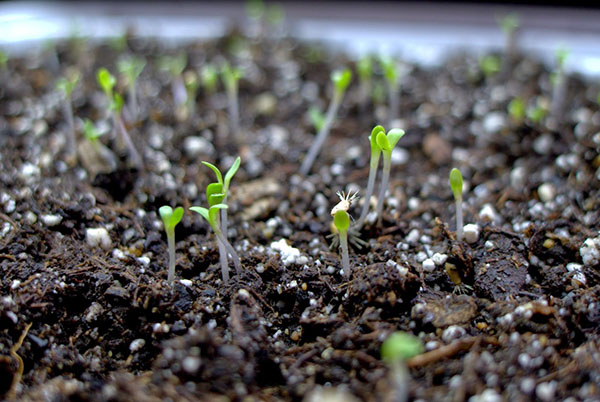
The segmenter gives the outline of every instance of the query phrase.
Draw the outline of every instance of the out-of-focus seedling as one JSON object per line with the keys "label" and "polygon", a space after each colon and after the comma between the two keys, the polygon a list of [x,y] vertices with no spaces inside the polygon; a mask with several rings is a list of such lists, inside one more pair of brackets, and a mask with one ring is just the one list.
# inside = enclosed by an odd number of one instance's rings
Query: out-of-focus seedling
{"label": "out-of-focus seedling", "polygon": [[84,135],[86,140],[78,143],[78,150],[79,158],[82,164],[92,179],[99,173],[103,173],[107,174],[115,171],[117,167],[117,158],[113,152],[99,141],[101,134],[95,127],[91,120],[87,119],[84,122]]}
{"label": "out-of-focus seedling", "polygon": [[449,178],[449,182],[452,192],[454,196],[456,208],[456,234],[457,240],[461,241],[463,237],[463,217],[462,204],[463,180],[461,172],[457,168],[453,168],[450,173]]}
{"label": "out-of-focus seedling", "polygon": [[318,132],[300,168],[300,173],[304,175],[308,174],[323,145],[326,140],[344,95],[352,77],[352,73],[349,69],[332,71],[331,78],[334,88],[333,97],[326,114],[325,121],[321,128]]}
{"label": "out-of-focus seedling", "polygon": [[211,64],[207,64],[202,67],[200,74],[200,78],[203,89],[207,95],[211,95],[215,93],[218,82],[218,78],[219,76],[217,68]]}
{"label": "out-of-focus seedling", "polygon": [[352,203],[357,197],[357,195],[349,193],[347,195],[343,192],[337,192],[338,197],[340,198],[340,202],[331,210],[331,215],[333,218],[333,222],[339,236],[339,241],[342,254],[342,271],[345,278],[349,280],[351,271],[349,261],[348,236],[348,230],[350,226],[350,218],[348,211]]}
{"label": "out-of-focus seedling", "polygon": [[139,106],[137,100],[137,85],[136,83],[146,64],[146,60],[139,57],[132,56],[118,60],[117,65],[118,71],[126,78],[126,85],[128,92],[128,108],[133,121],[137,121],[139,116]]}
{"label": "out-of-focus seedling", "polygon": [[498,20],[499,25],[505,36],[505,65],[508,66],[515,56],[517,51],[517,36],[519,25],[519,19],[517,14],[511,13],[513,14],[508,14]]}
{"label": "out-of-focus seedling", "polygon": [[123,99],[121,95],[113,91],[117,79],[105,68],[100,68],[97,72],[97,81],[110,102],[109,107],[112,114],[114,127],[120,134],[121,139],[125,145],[127,150],[130,162],[140,171],[143,167],[142,158],[136,149],[123,121],[121,113],[123,106]]}
{"label": "out-of-focus seedling", "polygon": [[378,222],[381,222],[382,218],[383,204],[388,185],[391,169],[391,160],[392,152],[397,143],[405,134],[404,130],[396,128],[388,131],[387,135],[383,130],[378,131],[376,135],[376,142],[383,155],[383,172],[380,191],[377,202],[376,211]]}
{"label": "out-of-focus seedling", "polygon": [[195,71],[186,71],[184,74],[184,82],[186,90],[186,104],[187,116],[191,117],[195,114],[196,104],[197,90],[200,85],[200,81]]}
{"label": "out-of-focus seedling", "polygon": [[325,116],[318,107],[314,106],[313,106],[309,108],[308,115],[310,121],[313,126],[317,132],[322,129],[322,128],[325,123],[326,118]]}
{"label": "out-of-focus seedling", "polygon": [[479,64],[481,71],[486,79],[489,79],[497,74],[500,70],[501,66],[501,62],[500,58],[496,55],[488,54],[483,56],[479,60]]}
{"label": "out-of-focus seedling", "polygon": [[397,61],[390,57],[381,57],[380,62],[384,77],[387,84],[388,92],[388,100],[389,104],[388,115],[388,122],[391,126],[397,117],[399,105],[399,94],[400,80],[398,67],[396,62]]}
{"label": "out-of-focus seedling", "polygon": [[182,74],[187,65],[187,55],[183,51],[174,56],[164,56],[159,59],[159,69],[168,72],[171,77],[171,88],[173,100],[176,108],[184,106],[187,98],[187,94]]}
{"label": "out-of-focus seedling", "polygon": [[[202,161],[202,164],[210,168],[215,174],[218,182],[222,187],[222,192],[224,196],[222,203],[226,204],[228,196],[228,192],[232,178],[238,170],[241,164],[241,158],[238,156],[234,161],[232,165],[226,173],[224,179],[219,169],[214,165],[206,161]],[[227,237],[228,229],[228,218],[227,209],[221,209],[221,228],[223,233],[225,237]]]}
{"label": "out-of-focus seedling", "polygon": [[361,229],[369,212],[370,200],[373,194],[381,151],[376,139],[379,132],[385,133],[385,129],[381,126],[377,124],[373,129],[369,137],[371,152],[370,156],[369,173],[367,187],[364,199],[365,201],[363,205],[361,213],[358,219],[354,225],[357,231]]}
{"label": "out-of-focus seedling", "polygon": [[75,70],[69,70],[66,77],[59,78],[56,84],[56,88],[63,94],[63,114],[67,123],[67,153],[66,160],[69,165],[74,165],[77,160],[77,147],[73,112],[71,96],[80,79],[80,74]]}
{"label": "out-of-focus seedling", "polygon": [[565,63],[570,52],[564,48],[559,48],[556,52],[555,59],[556,57],[556,68],[551,76],[552,88],[552,93],[551,108],[552,114],[559,124],[562,120],[564,112],[564,103],[567,90],[567,77],[565,73]]}
{"label": "out-of-focus seedling", "polygon": [[241,138],[239,118],[239,106],[238,99],[239,81],[243,75],[242,71],[236,67],[231,67],[229,63],[225,62],[222,67],[221,72],[221,76],[223,84],[224,85],[228,101],[228,110],[230,125],[230,138],[235,138],[239,141]]}
{"label": "out-of-focus seedling", "polygon": [[181,220],[183,216],[184,210],[181,206],[174,209],[166,205],[159,208],[159,214],[163,222],[165,230],[167,235],[169,260],[168,271],[168,275],[167,279],[168,283],[172,283],[174,279],[175,275],[176,256],[175,253],[175,227]]}
{"label": "out-of-focus seedling", "polygon": [[548,113],[549,102],[546,98],[538,97],[537,101],[536,101],[535,105],[530,106],[526,111],[526,115],[529,120],[536,124],[540,124]]}
{"label": "out-of-focus seedling", "polygon": [[356,64],[357,74],[359,79],[360,109],[363,114],[366,111],[367,105],[370,99],[372,88],[373,62],[373,58],[369,55],[365,55],[359,59]]}
{"label": "out-of-focus seedling", "polygon": [[523,121],[525,117],[526,113],[525,103],[522,97],[514,97],[508,105],[507,109],[510,117],[514,123],[520,125]]}
{"label": "out-of-focus seedling", "polygon": [[381,357],[388,366],[390,375],[390,379],[393,386],[394,394],[391,399],[398,402],[403,402],[409,399],[409,383],[410,376],[405,361],[424,352],[424,347],[420,339],[406,332],[398,331],[388,336],[381,346],[380,353]]}

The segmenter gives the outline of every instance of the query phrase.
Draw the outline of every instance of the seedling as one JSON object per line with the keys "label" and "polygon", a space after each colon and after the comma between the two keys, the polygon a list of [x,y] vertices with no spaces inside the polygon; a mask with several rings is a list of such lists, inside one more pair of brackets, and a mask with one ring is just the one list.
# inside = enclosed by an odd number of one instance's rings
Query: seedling
{"label": "seedling", "polygon": [[174,209],[166,205],[159,208],[159,214],[163,222],[166,233],[167,234],[169,258],[168,275],[167,279],[168,283],[172,283],[174,279],[175,273],[176,258],[175,253],[175,227],[181,220],[183,216],[184,210],[181,206]]}
{"label": "seedling", "polygon": [[538,98],[535,105],[527,109],[526,114],[527,118],[536,124],[540,124],[546,116],[548,112],[548,100],[543,98]]}
{"label": "seedling", "polygon": [[394,387],[393,401],[404,401],[408,400],[409,388],[408,384],[410,376],[406,366],[405,361],[424,352],[424,347],[420,339],[406,332],[397,331],[388,336],[381,346],[380,353],[382,358],[388,366],[390,371],[391,382]]}
{"label": "seedling", "polygon": [[183,76],[184,80],[184,84],[186,89],[186,105],[187,115],[190,117],[195,114],[195,109],[197,93],[198,88],[200,85],[200,81],[195,71],[186,71]]}
{"label": "seedling", "polygon": [[345,92],[352,78],[352,74],[349,69],[332,71],[331,78],[334,88],[333,97],[326,114],[325,121],[314,140],[300,168],[300,174],[307,175],[327,138],[332,124],[335,118]]}
{"label": "seedling", "polygon": [[357,197],[357,195],[349,193],[347,195],[343,192],[337,192],[338,197],[340,198],[340,202],[330,211],[333,218],[333,222],[339,236],[340,247],[342,251],[342,271],[345,278],[349,280],[350,274],[349,256],[348,243],[348,231],[350,224],[350,218],[348,211],[352,203]]}
{"label": "seedling", "polygon": [[556,52],[556,69],[551,76],[552,88],[552,101],[551,105],[552,115],[560,122],[563,116],[564,102],[567,89],[567,79],[564,67],[569,54],[568,50],[560,47]]}
{"label": "seedling", "polygon": [[322,129],[326,119],[324,114],[322,113],[320,109],[315,106],[309,108],[308,115],[309,119],[311,123],[317,132]]}
{"label": "seedling", "polygon": [[92,121],[87,118],[84,122],[84,135],[87,141],[81,141],[78,146],[78,150],[80,161],[93,179],[98,173],[110,173],[116,170],[117,166],[117,159],[113,152],[105,146],[99,141],[101,134],[95,127]]}
{"label": "seedling", "polygon": [[505,47],[506,63],[510,62],[516,53],[516,45],[517,33],[519,26],[519,17],[515,14],[507,14],[502,18],[498,21],[499,25],[505,36]]}
{"label": "seedling", "polygon": [[230,124],[230,136],[234,136],[239,139],[240,134],[239,113],[238,95],[239,81],[243,74],[239,68],[231,67],[229,63],[225,62],[221,70],[221,78],[225,88],[228,101],[228,108]]}
{"label": "seedling", "polygon": [[376,139],[379,132],[385,133],[385,129],[381,126],[377,124],[373,129],[369,138],[371,150],[368,181],[365,196],[365,201],[359,218],[354,225],[359,231],[362,226],[369,212],[370,200],[373,194],[380,156],[381,156],[381,149],[377,143]]}
{"label": "seedling", "polygon": [[463,237],[463,220],[462,203],[463,181],[462,174],[457,168],[453,168],[450,173],[449,177],[449,181],[452,192],[454,196],[456,208],[456,227],[457,225],[456,234],[457,240],[461,241]]}
{"label": "seedling", "polygon": [[117,67],[120,73],[124,75],[126,79],[126,85],[128,90],[129,100],[128,106],[133,120],[137,121],[139,112],[136,89],[136,81],[146,65],[146,61],[142,58],[136,57],[127,57],[129,58],[120,59],[117,64]]}
{"label": "seedling", "polygon": [[[224,196],[222,203],[226,203],[227,201],[229,188],[231,180],[235,174],[238,170],[241,164],[241,158],[238,156],[232,165],[226,173],[224,179],[219,169],[214,165],[208,162],[202,161],[202,164],[210,168],[215,174],[217,178],[217,182],[222,186],[222,192]],[[222,209],[221,214],[221,228],[223,233],[225,237],[227,237],[228,229],[228,220],[227,209]]]}
{"label": "seedling", "polygon": [[70,165],[76,163],[77,158],[75,129],[73,112],[71,99],[71,95],[78,83],[81,75],[75,70],[70,70],[67,76],[59,79],[56,84],[56,88],[63,94],[63,113],[67,123],[67,161]]}
{"label": "seedling", "polygon": [[182,75],[187,63],[187,55],[182,52],[174,56],[163,56],[159,61],[159,68],[164,71],[167,71],[171,77],[171,87],[173,99],[175,106],[178,107],[185,105],[186,101],[186,90]]}
{"label": "seedling", "polygon": [[512,99],[507,108],[509,114],[512,120],[517,124],[521,124],[525,117],[526,112],[524,99],[520,97],[515,97],[517,98]]}
{"label": "seedling", "polygon": [[383,205],[384,200],[388,185],[391,169],[391,160],[392,152],[397,143],[405,134],[404,130],[396,128],[389,130],[387,134],[382,130],[379,130],[376,135],[376,142],[383,155],[383,172],[380,191],[377,202],[376,211],[378,222],[381,222],[382,217]]}
{"label": "seedling", "polygon": [[480,58],[479,62],[480,68],[484,76],[488,79],[492,77],[497,74],[500,70],[501,62],[500,58],[497,56],[492,54],[488,54]]}
{"label": "seedling", "polygon": [[372,89],[373,60],[370,55],[365,55],[358,60],[356,67],[359,79],[360,107],[360,109],[364,112],[370,96]]}
{"label": "seedling", "polygon": [[219,76],[217,68],[210,64],[205,64],[201,70],[200,75],[201,82],[205,92],[210,95],[216,91],[216,87],[218,82],[218,78]]}
{"label": "seedling", "polygon": [[123,104],[123,99],[121,95],[112,91],[116,83],[116,78],[105,68],[100,68],[97,72],[97,80],[100,86],[109,100],[110,104],[109,109],[111,112],[115,129],[117,129],[127,149],[130,160],[138,170],[142,170],[143,166],[141,157],[137,151],[125,126],[121,115]]}
{"label": "seedling", "polygon": [[380,62],[383,73],[388,89],[388,98],[389,102],[388,117],[389,124],[392,125],[397,116],[399,104],[399,71],[396,62],[393,58],[385,57],[381,57]]}
{"label": "seedling", "polygon": [[229,278],[229,269],[227,261],[227,254],[231,255],[237,274],[241,275],[241,265],[239,257],[234,249],[223,234],[220,226],[219,211],[228,209],[227,205],[223,203],[225,196],[222,183],[210,183],[207,187],[206,194],[209,205],[208,209],[203,207],[197,206],[190,207],[190,210],[199,214],[208,222],[216,236],[219,249],[220,259],[220,263],[222,271],[222,278],[224,282],[228,282]]}

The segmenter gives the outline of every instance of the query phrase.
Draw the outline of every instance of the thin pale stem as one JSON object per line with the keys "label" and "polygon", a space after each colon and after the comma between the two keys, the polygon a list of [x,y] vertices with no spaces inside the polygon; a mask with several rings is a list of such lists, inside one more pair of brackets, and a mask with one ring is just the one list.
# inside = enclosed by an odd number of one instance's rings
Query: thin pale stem
{"label": "thin pale stem", "polygon": [[221,267],[222,273],[222,278],[224,283],[227,283],[229,280],[229,270],[227,258],[227,251],[225,246],[223,243],[219,238],[219,236],[217,236],[217,242],[219,250],[219,259]]}
{"label": "thin pale stem", "polygon": [[370,200],[373,194],[377,171],[379,161],[381,153],[379,152],[372,152],[370,162],[370,168],[368,180],[367,187],[365,195],[364,202],[362,209],[361,214],[356,222],[354,226],[357,230],[361,229],[368,214],[370,205]]}
{"label": "thin pale stem", "polygon": [[172,94],[174,102],[176,106],[180,106],[185,104],[187,100],[187,93],[183,79],[181,76],[178,76],[173,78],[171,85]]}
{"label": "thin pale stem", "polygon": [[137,101],[136,86],[134,82],[131,86],[130,84],[128,91],[129,91],[129,110],[131,115],[132,121],[136,122],[138,121],[139,113],[138,103]]}
{"label": "thin pale stem", "polygon": [[142,160],[140,155],[136,149],[126,128],[122,118],[116,111],[113,115],[115,121],[117,125],[122,139],[125,144],[130,159],[133,165],[139,170],[143,170],[143,165]]}
{"label": "thin pale stem", "polygon": [[380,223],[382,219],[382,214],[384,201],[388,185],[390,175],[391,167],[391,152],[383,152],[383,172],[380,190],[377,202],[376,211],[376,215],[378,223]]}
{"label": "thin pale stem", "polygon": [[340,243],[340,247],[342,251],[342,268],[343,274],[346,279],[350,279],[350,272],[349,255],[348,244],[347,231],[341,232],[340,230],[339,237]]}
{"label": "thin pale stem", "polygon": [[220,242],[223,244],[227,252],[230,255],[234,265],[237,274],[240,275],[242,271],[240,259],[238,255],[235,250],[228,241],[223,235],[221,231],[219,229],[218,233],[217,230],[215,233]]}
{"label": "thin pale stem", "polygon": [[175,251],[175,236],[174,229],[170,229],[172,230],[167,230],[168,250],[169,258],[168,273],[168,277],[167,279],[168,283],[172,283],[174,279],[175,275],[176,258]]}
{"label": "thin pale stem", "polygon": [[237,92],[238,94],[237,86],[227,91],[228,101],[228,110],[230,122],[230,138],[236,139],[239,142],[241,139],[239,117],[239,106]]}
{"label": "thin pale stem", "polygon": [[409,381],[410,377],[404,361],[402,360],[398,360],[393,362],[390,366],[390,379],[393,385],[394,395],[391,399],[395,402],[404,402],[408,400],[409,394]]}
{"label": "thin pale stem", "polygon": [[366,115],[370,98],[371,90],[372,87],[370,79],[366,80],[361,80],[359,90],[360,96],[359,111],[362,116]]}
{"label": "thin pale stem", "polygon": [[557,72],[555,78],[554,84],[552,90],[552,100],[551,109],[554,117],[559,123],[562,121],[563,113],[563,109],[567,86],[567,79],[565,75],[564,71],[561,67]]}
{"label": "thin pale stem", "polygon": [[333,123],[342,100],[342,96],[336,92],[333,97],[332,101],[329,106],[324,123],[314,140],[300,168],[300,173],[304,175],[308,174],[313,164],[328,136],[331,126]]}
{"label": "thin pale stem", "polygon": [[457,224],[456,232],[457,240],[461,241],[463,238],[463,225],[464,227],[463,221],[462,200],[462,198],[458,198],[455,202],[456,206],[456,226]]}
{"label": "thin pale stem", "polygon": [[393,128],[393,123],[397,116],[398,111],[399,107],[399,91],[397,85],[392,85],[394,86],[389,86],[388,99],[389,97],[389,105],[388,116],[389,126]]}
{"label": "thin pale stem", "polygon": [[66,97],[64,101],[64,115],[67,122],[67,152],[70,158],[76,158],[77,153],[76,150],[76,142],[74,122],[72,105],[71,104],[71,97]]}

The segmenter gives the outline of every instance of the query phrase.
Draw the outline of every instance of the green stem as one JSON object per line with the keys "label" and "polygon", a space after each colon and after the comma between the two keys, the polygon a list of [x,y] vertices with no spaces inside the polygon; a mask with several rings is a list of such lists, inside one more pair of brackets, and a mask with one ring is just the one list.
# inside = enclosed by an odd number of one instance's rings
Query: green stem
{"label": "green stem", "polygon": [[380,190],[377,202],[376,211],[376,215],[379,224],[382,218],[383,205],[388,185],[390,175],[391,167],[391,151],[383,151],[383,173]]}
{"label": "green stem", "polygon": [[365,195],[364,202],[360,216],[354,225],[357,230],[361,229],[368,214],[370,205],[370,200],[373,194],[377,171],[379,161],[381,153],[379,150],[371,152],[370,164],[370,168],[367,187]]}

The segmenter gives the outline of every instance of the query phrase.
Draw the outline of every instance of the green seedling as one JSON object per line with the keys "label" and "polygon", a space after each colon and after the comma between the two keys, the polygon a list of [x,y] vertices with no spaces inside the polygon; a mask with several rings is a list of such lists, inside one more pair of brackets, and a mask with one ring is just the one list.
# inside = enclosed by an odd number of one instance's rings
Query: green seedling
{"label": "green seedling", "polygon": [[222,67],[221,72],[221,77],[226,93],[228,101],[228,109],[230,124],[230,136],[235,136],[239,140],[240,134],[239,111],[238,97],[239,85],[239,80],[242,78],[243,74],[239,68],[231,67],[229,63],[225,62]]}
{"label": "green seedling", "polygon": [[463,181],[462,174],[457,168],[453,168],[450,173],[449,178],[449,182],[452,192],[454,196],[456,208],[456,236],[458,241],[461,241],[463,237],[463,218],[462,203]]}
{"label": "green seedling", "polygon": [[123,99],[121,95],[114,92],[114,87],[116,83],[116,78],[105,68],[100,68],[97,72],[97,79],[98,83],[109,100],[109,109],[112,115],[114,127],[119,133],[121,138],[127,150],[131,163],[140,171],[143,167],[142,158],[136,149],[123,121],[121,114],[123,106]]}
{"label": "green seedling", "polygon": [[373,129],[369,138],[371,151],[369,169],[369,173],[367,187],[365,195],[365,201],[359,218],[354,225],[358,231],[362,227],[369,212],[370,200],[373,194],[378,167],[381,154],[381,149],[377,143],[376,139],[379,132],[385,133],[385,129],[381,126],[377,124]]}
{"label": "green seedling", "polygon": [[536,124],[540,124],[547,115],[548,113],[548,100],[544,98],[538,98],[535,104],[526,110],[526,115],[529,120]]}
{"label": "green seedling", "polygon": [[389,124],[392,125],[397,116],[399,105],[399,82],[400,84],[398,67],[396,62],[393,58],[385,57],[381,57],[380,62],[384,77],[387,84],[388,100],[389,101],[388,118]]}
{"label": "green seedling", "polygon": [[174,56],[164,56],[159,59],[159,69],[168,72],[171,77],[171,88],[173,100],[176,107],[184,106],[186,102],[186,91],[183,79],[183,72],[187,65],[187,55],[182,52]]}
{"label": "green seedling", "polygon": [[322,113],[320,109],[315,106],[309,108],[308,115],[310,121],[313,126],[317,132],[322,129],[322,128],[325,123],[326,118],[324,114]]}
{"label": "green seedling", "polygon": [[497,55],[489,54],[484,56],[479,59],[479,64],[482,74],[488,79],[492,77],[497,74],[500,70],[501,66],[501,60]]}
{"label": "green seedling", "polygon": [[556,63],[556,70],[551,74],[552,90],[552,94],[551,107],[552,115],[556,118],[559,123],[562,120],[564,112],[564,102],[567,90],[567,77],[565,73],[565,64],[569,54],[568,50],[564,48],[558,48],[555,55]]}
{"label": "green seedling", "polygon": [[184,84],[186,89],[186,107],[188,116],[193,116],[195,113],[195,109],[197,93],[198,88],[200,85],[200,81],[195,71],[186,71],[183,76],[184,80]]}
{"label": "green seedling", "polygon": [[304,175],[308,174],[323,145],[326,140],[344,95],[352,77],[352,73],[349,69],[332,71],[331,78],[334,88],[332,100],[329,106],[326,114],[325,121],[314,140],[300,168],[300,173]]}
{"label": "green seedling", "polygon": [[129,103],[128,104],[130,112],[134,121],[137,121],[139,112],[137,98],[136,83],[146,64],[146,62],[143,58],[137,57],[130,57],[121,59],[117,63],[117,67],[120,73],[125,77],[129,98]]}
{"label": "green seedling", "polygon": [[333,223],[339,236],[339,241],[342,252],[342,271],[345,278],[349,280],[351,271],[350,272],[348,241],[348,232],[350,225],[350,218],[348,211],[352,203],[357,197],[357,195],[348,193],[347,195],[343,192],[337,192],[338,197],[340,198],[340,202],[330,211],[333,218]]}
{"label": "green seedling", "polygon": [[376,135],[376,142],[383,155],[383,172],[380,191],[377,202],[376,211],[378,222],[381,222],[382,217],[383,205],[384,200],[388,185],[391,169],[391,160],[392,152],[397,143],[405,134],[404,130],[395,128],[388,131],[387,135],[383,130],[378,131]]}
{"label": "green seedling", "polygon": [[175,275],[176,256],[175,255],[175,227],[181,220],[183,216],[184,210],[181,206],[174,209],[166,205],[159,208],[159,214],[163,222],[165,230],[167,235],[169,259],[168,271],[168,275],[167,279],[168,283],[172,283],[174,279]]}
{"label": "green seedling", "polygon": [[190,207],[190,210],[199,214],[208,222],[216,236],[220,257],[220,262],[222,273],[222,278],[224,282],[228,282],[229,278],[229,269],[227,261],[228,252],[233,261],[237,274],[241,275],[241,265],[239,257],[236,252],[221,231],[219,215],[219,210],[225,210],[229,207],[223,203],[225,196],[223,193],[223,184],[219,183],[210,183],[207,187],[206,194],[209,205],[209,209],[197,206]]}
{"label": "green seedling", "polygon": [[71,96],[80,79],[80,74],[75,70],[70,70],[66,77],[59,78],[56,83],[56,87],[63,95],[63,113],[67,123],[67,162],[71,165],[75,164],[77,159],[76,140],[74,120]]}
{"label": "green seedling", "polygon": [[522,97],[517,97],[512,99],[507,108],[509,115],[514,122],[518,124],[522,123],[525,117],[526,112],[525,103]]}
{"label": "green seedling", "polygon": [[361,57],[356,64],[356,68],[359,80],[360,106],[361,111],[365,111],[367,103],[368,103],[372,89],[373,62],[373,58],[369,55],[364,55],[366,56]]}
{"label": "green seedling", "polygon": [[[232,179],[235,174],[238,170],[241,164],[241,158],[238,156],[232,165],[226,173],[224,179],[219,169],[214,165],[208,162],[202,161],[202,164],[210,168],[215,174],[218,182],[222,187],[222,192],[224,196],[222,203],[226,203],[227,202],[229,186]],[[227,237],[228,229],[228,220],[227,209],[223,209],[221,212],[221,228],[223,233],[225,237]]]}
{"label": "green seedling", "polygon": [[115,171],[117,167],[117,159],[113,152],[105,146],[99,140],[101,134],[96,128],[91,120],[86,119],[83,125],[85,141],[81,141],[78,145],[78,152],[80,161],[93,179],[98,173],[111,173]]}
{"label": "green seedling", "polygon": [[204,90],[207,94],[211,95],[215,93],[218,81],[219,76],[218,71],[216,67],[210,64],[207,64],[202,67],[200,74],[200,79]]}
{"label": "green seedling", "polygon": [[388,366],[390,377],[390,382],[393,384],[394,394],[391,398],[395,401],[404,401],[408,400],[409,392],[409,382],[410,376],[405,361],[424,352],[424,347],[420,339],[406,332],[397,331],[388,336],[381,346],[380,353],[381,357]]}
{"label": "green seedling", "polygon": [[508,14],[498,20],[499,25],[505,36],[505,47],[506,63],[510,62],[516,53],[517,32],[520,24],[518,16],[515,14]]}

